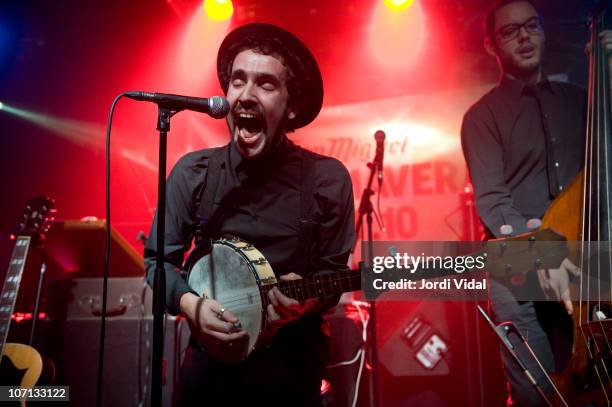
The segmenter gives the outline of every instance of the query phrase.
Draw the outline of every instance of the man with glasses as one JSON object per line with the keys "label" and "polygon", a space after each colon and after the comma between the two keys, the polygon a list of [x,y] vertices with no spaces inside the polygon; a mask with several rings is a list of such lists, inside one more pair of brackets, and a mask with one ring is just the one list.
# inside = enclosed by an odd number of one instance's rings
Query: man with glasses
{"label": "man with glasses", "polygon": [[[527,232],[527,221],[532,218],[541,218],[550,204],[563,190],[580,170],[583,164],[586,103],[586,92],[573,84],[549,81],[542,70],[545,37],[541,18],[530,0],[497,0],[489,10],[484,21],[486,52],[496,58],[501,71],[500,83],[472,106],[464,116],[461,133],[463,150],[474,187],[477,210],[489,238],[502,237],[502,225],[511,225],[513,235]],[[547,273],[540,269],[536,275],[544,292],[553,302],[516,301],[511,288],[491,280],[490,289],[495,322],[512,321],[526,339],[547,373],[561,369],[567,361],[571,351],[572,307],[567,288],[570,273],[577,273],[577,269],[566,260],[561,269]],[[509,383],[510,395],[507,404],[526,406],[545,405],[544,401],[519,367],[506,351],[502,351],[502,358]],[[530,357],[524,347],[516,346],[517,351],[547,396],[552,399],[554,390],[534,359]],[[608,32],[601,40],[609,48],[612,41],[612,36]]]}

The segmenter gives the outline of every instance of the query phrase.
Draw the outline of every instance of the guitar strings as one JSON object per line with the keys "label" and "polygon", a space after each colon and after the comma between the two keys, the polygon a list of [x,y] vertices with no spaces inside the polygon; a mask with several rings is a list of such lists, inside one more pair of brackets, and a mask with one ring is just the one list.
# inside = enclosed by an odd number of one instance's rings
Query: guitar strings
{"label": "guitar strings", "polygon": [[[251,297],[247,294],[242,293],[237,295],[225,297],[221,297],[216,300],[224,305],[231,305],[234,307],[243,305],[243,303],[251,303]],[[357,280],[357,276],[350,275],[351,271],[348,271],[346,276],[342,276],[343,272],[339,273],[340,277],[334,277],[332,282],[332,276],[327,277],[328,281],[323,283],[331,284],[335,281],[341,282],[346,281],[350,282]],[[282,284],[289,288],[297,288],[298,283],[302,286],[316,287],[317,283],[313,281],[296,280],[292,281],[282,282]],[[262,298],[267,298],[266,293],[267,286],[258,287]],[[326,290],[324,289],[322,294],[326,294]],[[337,291],[332,289],[331,292]]]}

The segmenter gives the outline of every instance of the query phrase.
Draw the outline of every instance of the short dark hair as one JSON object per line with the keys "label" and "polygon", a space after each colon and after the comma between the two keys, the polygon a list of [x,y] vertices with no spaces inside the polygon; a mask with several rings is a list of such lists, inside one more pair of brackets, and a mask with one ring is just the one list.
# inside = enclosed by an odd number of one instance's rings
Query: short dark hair
{"label": "short dark hair", "polygon": [[530,4],[535,8],[535,4],[530,0],[496,0],[491,6],[488,10],[484,18],[483,23],[483,29],[486,37],[490,37],[494,34],[493,30],[495,25],[495,14],[498,10],[507,5],[518,2],[526,2]]}
{"label": "short dark hair", "polygon": [[[229,84],[234,60],[237,55],[246,50],[251,50],[260,54],[272,56],[278,59],[286,67],[287,71],[286,85],[288,90],[290,103],[298,110],[303,99],[304,91],[301,85],[301,81],[307,73],[307,70],[300,57],[287,47],[281,38],[272,36],[250,35],[243,37],[234,43],[228,48],[228,52],[222,57],[228,62],[223,65],[228,71],[220,73],[224,78],[221,83]],[[288,131],[294,130],[291,119],[288,124]],[[223,90],[227,93],[227,88]]]}

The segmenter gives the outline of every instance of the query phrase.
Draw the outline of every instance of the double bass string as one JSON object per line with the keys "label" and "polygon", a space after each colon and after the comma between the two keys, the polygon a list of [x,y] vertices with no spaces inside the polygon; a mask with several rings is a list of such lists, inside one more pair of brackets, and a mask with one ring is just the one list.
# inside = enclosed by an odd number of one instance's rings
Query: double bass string
{"label": "double bass string", "polygon": [[[587,278],[585,287],[585,276],[590,275],[590,263],[589,263],[592,235],[592,208],[593,176],[593,164],[595,160],[593,156],[594,143],[593,136],[594,108],[593,110],[594,88],[593,84],[595,71],[593,55],[591,55],[589,66],[589,81],[586,138],[585,159],[585,177],[583,189],[583,203],[581,263],[582,271],[580,278],[580,310],[578,323],[578,327],[581,333],[591,359],[595,359],[591,350],[587,335],[582,324],[588,323],[588,306],[583,306],[585,290],[587,299],[589,291],[588,280]],[[591,36],[591,44],[593,44],[593,27],[592,25]],[[593,48],[591,52],[596,52]]]}
{"label": "double bass string", "polygon": [[[610,233],[611,222],[610,215],[610,178],[609,161],[608,161],[610,129],[606,122],[610,116],[608,94],[609,78],[608,71],[607,56],[605,50],[600,41],[596,39],[599,76],[599,82],[598,91],[599,95],[598,102],[598,113],[602,116],[599,121],[598,131],[603,134],[605,145],[604,151],[605,159],[605,170],[606,206],[606,214],[607,218],[606,229],[606,252],[608,256],[608,281],[612,281],[612,270],[610,266],[612,263],[612,243]],[[609,353],[612,353],[612,348],[601,318],[597,318],[600,323],[601,330],[604,334]],[[598,306],[600,311],[602,308],[602,299],[603,295],[601,285],[601,278],[598,278]],[[599,27],[597,34],[604,29],[603,18],[597,20]],[[608,373],[607,367],[606,372]]]}
{"label": "double bass string", "polygon": [[[597,256],[597,287],[601,289],[600,281],[601,277],[601,258],[599,251],[602,239],[600,226],[601,182],[607,182],[607,151],[604,147],[603,153],[606,164],[606,174],[600,175],[601,167],[600,162],[602,158],[601,127],[602,119],[606,117],[602,115],[602,94],[604,82],[602,76],[606,72],[602,72],[602,49],[598,35],[601,30],[601,15],[593,16],[591,24],[591,50],[589,84],[589,93],[587,137],[589,142],[590,155],[591,159],[588,163],[588,170],[589,190],[592,191],[594,165],[597,165],[596,172],[597,176],[595,179],[597,200],[596,204],[597,212],[597,238],[594,242],[598,245]],[[589,339],[585,338],[585,343],[590,357],[594,362],[595,371],[603,392],[609,404],[609,399],[604,380],[597,365],[601,364],[607,378],[607,383],[611,382],[609,373],[601,351],[599,342],[593,330],[593,324],[589,323],[592,319],[590,315],[591,291],[590,278],[587,282],[587,303],[585,311],[585,322],[590,332],[589,338],[593,338],[593,343],[595,354],[591,351]],[[592,216],[593,207],[592,203],[584,208],[589,211],[588,219],[589,227],[588,239],[590,244],[587,249],[588,253],[586,260],[587,277],[590,276],[591,245],[593,236],[591,228],[593,227]],[[603,323],[597,314],[595,316],[609,348],[609,343]],[[592,160],[593,156],[592,152],[595,141],[596,145],[597,160]],[[601,292],[597,291],[598,296],[597,303],[601,310]],[[605,240],[609,243],[609,225],[607,225]],[[580,319],[580,329],[584,337],[585,335],[582,322]],[[606,194],[609,187],[606,185]],[[593,199],[590,193],[589,200]],[[582,308],[580,318],[582,318]]]}

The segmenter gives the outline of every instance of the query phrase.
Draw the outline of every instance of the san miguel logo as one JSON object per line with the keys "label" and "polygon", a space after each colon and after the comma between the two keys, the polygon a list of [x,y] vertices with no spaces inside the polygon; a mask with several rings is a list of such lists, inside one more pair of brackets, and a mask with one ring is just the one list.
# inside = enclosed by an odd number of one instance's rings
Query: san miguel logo
{"label": "san miguel logo", "polygon": [[[336,157],[342,162],[347,163],[354,160],[358,160],[364,162],[371,160],[374,155],[375,145],[371,142],[363,141],[349,137],[332,137],[326,139],[324,144],[319,144],[308,146],[309,149],[320,154]],[[394,140],[385,144],[385,154],[391,155],[400,154],[404,155],[407,151],[408,141],[408,137],[404,136],[401,140]]]}

